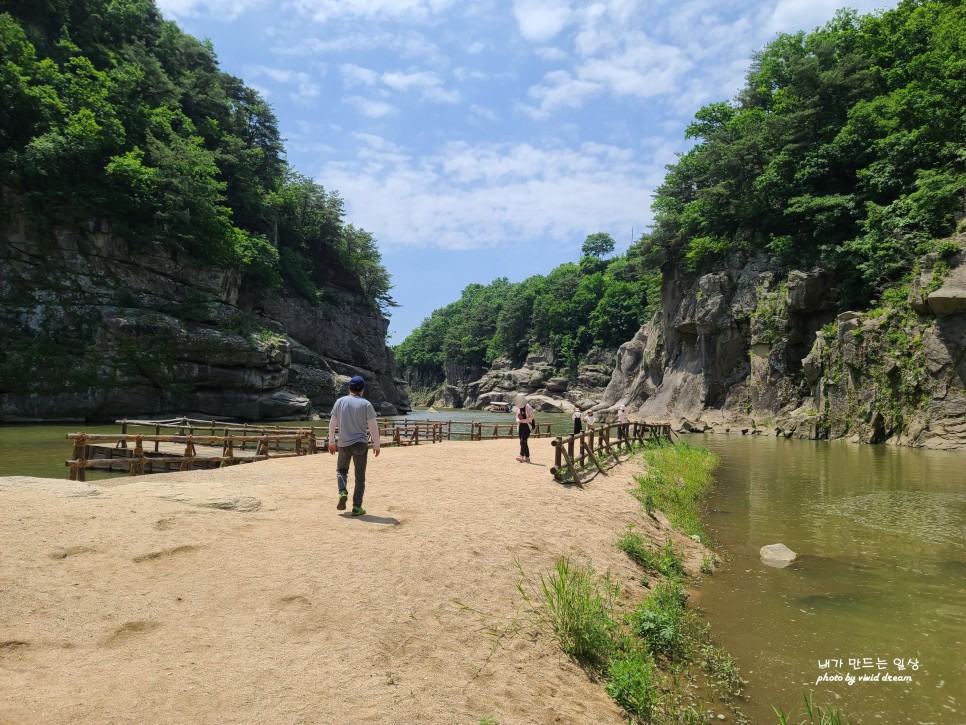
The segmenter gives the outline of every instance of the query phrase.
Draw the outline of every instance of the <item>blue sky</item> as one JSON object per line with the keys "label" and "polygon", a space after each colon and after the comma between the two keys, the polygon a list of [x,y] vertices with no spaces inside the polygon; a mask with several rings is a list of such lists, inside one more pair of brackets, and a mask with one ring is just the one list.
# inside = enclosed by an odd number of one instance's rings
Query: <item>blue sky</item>
{"label": "blue sky", "polygon": [[[751,55],[780,33],[813,29],[830,19],[842,4],[834,0],[599,0],[156,0],[165,16],[196,37],[212,39],[222,68],[260,91],[276,110],[292,167],[344,198],[348,221],[374,234],[395,285],[389,344],[398,344],[435,309],[456,300],[465,285],[505,277],[515,282],[576,259],[585,236],[600,231],[611,233],[622,252],[651,223],[650,200],[676,153],[687,149],[683,130],[702,104],[733,98],[743,82]],[[863,13],[896,6],[894,1],[856,0],[847,4]]]}

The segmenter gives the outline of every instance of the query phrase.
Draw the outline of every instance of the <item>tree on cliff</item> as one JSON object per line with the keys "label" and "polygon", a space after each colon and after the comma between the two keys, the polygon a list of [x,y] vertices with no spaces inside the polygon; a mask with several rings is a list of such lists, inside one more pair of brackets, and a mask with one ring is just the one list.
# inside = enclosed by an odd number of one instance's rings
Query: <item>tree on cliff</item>
{"label": "tree on cliff", "polygon": [[590,256],[598,259],[602,259],[614,251],[616,244],[612,236],[607,233],[599,232],[587,236],[581,247],[582,257]]}
{"label": "tree on cliff", "polygon": [[966,190],[966,7],[956,0],[903,0],[895,10],[860,16],[844,9],[822,28],[808,34],[781,35],[753,58],[745,87],[734,103],[713,103],[699,110],[685,135],[699,142],[670,168],[653,204],[656,222],[650,240],[652,256],[684,265],[696,272],[711,269],[733,251],[766,250],[784,262],[802,267],[818,264],[838,272],[840,304],[862,306],[909,273],[917,259],[954,228],[956,211],[962,212]]}
{"label": "tree on cliff", "polygon": [[75,228],[92,218],[104,219],[133,247],[150,240],[203,262],[241,268],[249,284],[272,288],[284,282],[314,303],[320,300],[318,289],[334,279],[346,281],[383,310],[392,305],[389,279],[372,236],[344,224],[342,199],[288,168],[274,112],[257,92],[220,70],[212,46],[185,34],[172,22],[163,19],[152,0],[0,0],[0,85],[4,90],[4,103],[0,105],[0,184],[12,192],[3,200],[28,215],[36,228],[49,232],[56,227]]}
{"label": "tree on cliff", "polygon": [[[475,284],[466,287],[458,301],[435,311],[395,349],[400,368],[413,372],[422,383],[430,385],[443,382],[450,364],[472,369],[485,368],[497,358],[506,357],[516,364],[521,363],[533,348],[549,348],[564,368],[575,369],[580,357],[595,347],[615,348],[633,336],[657,302],[660,272],[644,267],[643,258],[633,252],[604,261],[588,254],[583,256],[598,261],[593,265],[566,263],[558,266],[545,276],[537,275],[515,284],[502,277],[487,286]],[[613,241],[608,234],[593,235],[602,243],[595,247],[601,254],[608,254],[606,240]]]}

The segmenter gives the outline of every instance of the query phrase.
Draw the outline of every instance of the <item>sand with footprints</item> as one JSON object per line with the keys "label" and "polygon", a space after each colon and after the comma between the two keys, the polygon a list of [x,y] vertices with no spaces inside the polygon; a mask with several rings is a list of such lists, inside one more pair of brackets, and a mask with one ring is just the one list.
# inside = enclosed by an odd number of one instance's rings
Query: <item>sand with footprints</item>
{"label": "sand with footprints", "polygon": [[[370,457],[365,516],[355,518],[336,510],[335,458],[325,454],[205,471],[165,474],[90,483],[18,477],[0,478],[0,723],[475,723],[488,716],[502,723],[626,723],[602,687],[561,654],[551,635],[536,625],[517,588],[522,574],[536,581],[563,555],[611,573],[629,604],[642,596],[639,571],[614,544],[630,523],[662,542],[669,532],[664,520],[650,521],[629,491],[639,464],[628,462],[580,487],[555,484],[549,472],[553,450],[548,441],[532,441],[532,464],[516,463],[516,441],[455,442],[383,450],[378,460]],[[686,536],[672,536],[691,569],[700,561],[702,551]]]}

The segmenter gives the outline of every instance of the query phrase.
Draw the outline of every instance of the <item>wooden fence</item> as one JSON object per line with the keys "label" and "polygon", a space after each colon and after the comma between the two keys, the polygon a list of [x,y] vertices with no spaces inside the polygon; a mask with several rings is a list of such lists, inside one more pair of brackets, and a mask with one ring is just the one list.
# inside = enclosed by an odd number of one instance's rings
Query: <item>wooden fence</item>
{"label": "wooden fence", "polygon": [[[436,442],[447,440],[471,440],[475,441],[514,438],[518,437],[518,423],[485,423],[469,421],[395,420],[380,420],[380,434],[388,439],[394,439],[397,431],[402,431],[404,440],[407,434],[411,437],[415,433],[422,431],[422,440]],[[551,423],[538,421],[530,437],[549,437],[553,435]],[[434,440],[432,434],[437,436]]]}
{"label": "wooden fence", "polygon": [[[120,434],[67,434],[73,445],[71,459],[65,462],[71,480],[85,480],[87,470],[98,469],[136,474],[217,467],[285,457],[315,454],[328,446],[328,425],[294,426],[243,424],[178,418],[162,421],[118,420],[122,430]],[[650,439],[670,439],[670,426],[629,422],[625,432],[616,422],[563,438],[558,436],[551,442],[555,449],[555,465],[550,471],[558,481],[568,473],[576,482],[580,470],[592,464],[603,474],[603,459]],[[455,440],[475,441],[517,438],[518,423],[494,423],[397,419],[379,419],[381,443],[385,446],[404,446]],[[530,437],[553,437],[551,422],[538,422]],[[144,429],[153,431],[149,433],[136,432]]]}
{"label": "wooden fence", "polygon": [[555,449],[553,466],[550,470],[556,480],[563,481],[568,473],[572,482],[579,482],[580,478],[578,474],[591,465],[601,474],[606,475],[605,463],[610,460],[616,461],[621,453],[628,453],[637,445],[642,445],[649,441],[671,440],[671,428],[669,424],[652,424],[640,422],[630,422],[626,424],[612,423],[586,430],[566,437],[557,437],[551,442]]}
{"label": "wooden fence", "polygon": [[[66,462],[70,480],[86,481],[86,470],[98,469],[127,471],[130,476],[151,472],[217,467],[277,458],[314,454],[318,452],[317,440],[311,431],[300,431],[295,433],[245,436],[231,434],[224,436],[184,435],[104,434],[68,433],[67,439],[73,441],[72,458]],[[145,450],[145,444],[153,444],[154,450]]]}

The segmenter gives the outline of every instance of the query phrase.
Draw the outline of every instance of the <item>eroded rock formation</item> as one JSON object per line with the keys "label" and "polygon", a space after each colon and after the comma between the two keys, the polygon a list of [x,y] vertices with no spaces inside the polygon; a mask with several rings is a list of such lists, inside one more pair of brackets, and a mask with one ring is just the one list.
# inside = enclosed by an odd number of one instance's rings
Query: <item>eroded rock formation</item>
{"label": "eroded rock formation", "polygon": [[836,313],[832,301],[835,279],[823,269],[785,271],[763,254],[744,259],[734,258],[726,270],[693,278],[673,269],[666,270],[662,290],[663,310],[618,351],[615,368],[600,408],[610,411],[624,403],[636,418],[676,422],[682,430],[759,432],[805,438],[841,438],[870,443],[885,442],[939,448],[966,447],[966,259],[963,236],[951,241],[960,247],[959,253],[923,257],[908,302],[867,313],[853,312]]}
{"label": "eroded rock formation", "polygon": [[87,419],[178,414],[253,419],[304,417],[313,412],[327,412],[351,375],[362,374],[369,382],[367,395],[383,413],[409,410],[406,390],[393,379],[394,361],[385,343],[387,320],[351,283],[332,279],[318,307],[286,289],[266,291],[243,289],[239,272],[199,264],[149,245],[132,249],[103,225],[92,222],[86,233],[57,232],[41,242],[22,218],[10,218],[0,251],[0,332],[4,339],[0,370],[0,421]]}

